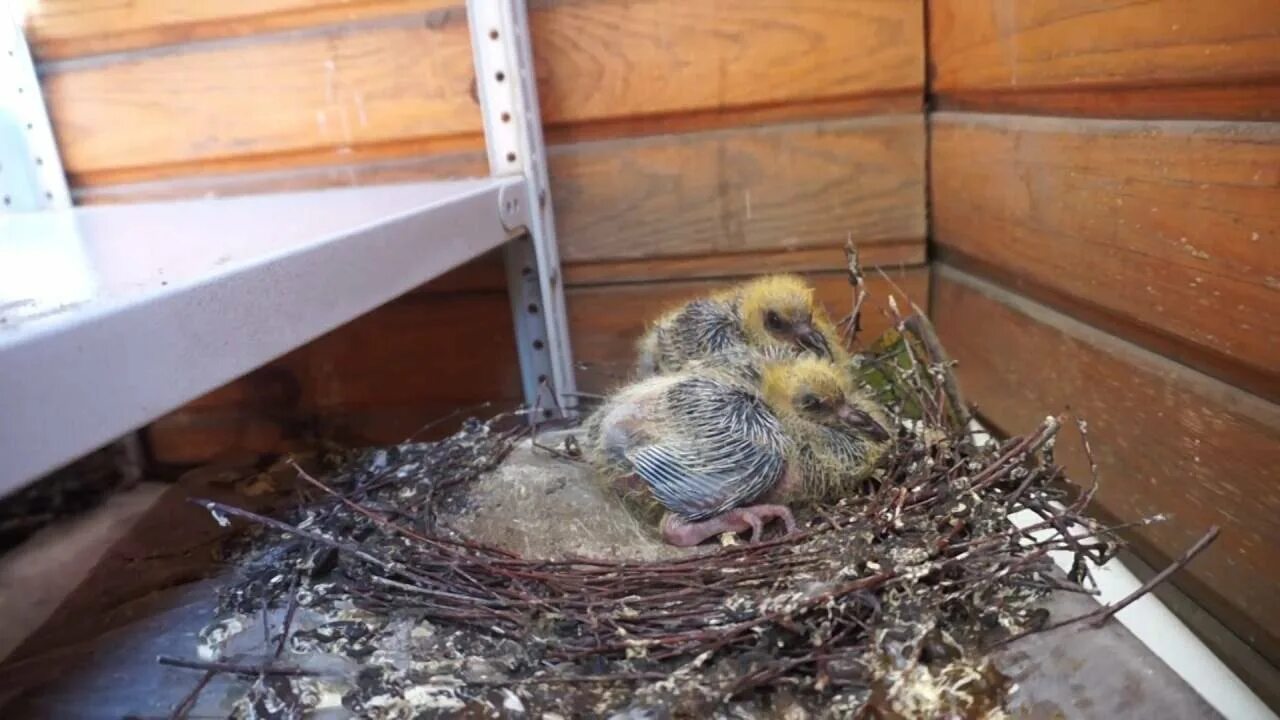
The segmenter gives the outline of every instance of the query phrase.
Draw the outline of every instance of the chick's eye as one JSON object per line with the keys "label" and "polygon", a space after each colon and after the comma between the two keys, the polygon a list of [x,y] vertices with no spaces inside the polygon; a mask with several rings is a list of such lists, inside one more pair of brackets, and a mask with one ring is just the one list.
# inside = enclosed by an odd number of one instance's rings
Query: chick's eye
{"label": "chick's eye", "polygon": [[815,395],[811,394],[806,394],[800,398],[800,406],[806,410],[818,410],[822,405],[822,400]]}
{"label": "chick's eye", "polygon": [[783,328],[783,321],[776,311],[768,311],[765,316],[765,326],[771,330],[779,330]]}

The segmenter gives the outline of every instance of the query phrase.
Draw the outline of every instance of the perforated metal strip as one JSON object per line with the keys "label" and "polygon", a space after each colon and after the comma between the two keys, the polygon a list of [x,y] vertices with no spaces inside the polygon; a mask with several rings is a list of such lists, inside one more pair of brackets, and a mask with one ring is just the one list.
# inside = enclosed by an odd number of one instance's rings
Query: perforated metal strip
{"label": "perforated metal strip", "polygon": [[33,62],[23,32],[9,16],[0,17],[0,213],[33,211],[69,207],[71,203],[68,187]]}
{"label": "perforated metal strip", "polygon": [[468,9],[477,77],[477,92],[481,104],[491,174],[498,175],[523,174],[527,181],[528,195],[521,200],[530,205],[528,236],[511,242],[506,251],[507,273],[526,401],[548,418],[563,410],[571,414],[576,404],[574,370],[567,326],[554,220],[526,7],[520,0],[469,0]]}

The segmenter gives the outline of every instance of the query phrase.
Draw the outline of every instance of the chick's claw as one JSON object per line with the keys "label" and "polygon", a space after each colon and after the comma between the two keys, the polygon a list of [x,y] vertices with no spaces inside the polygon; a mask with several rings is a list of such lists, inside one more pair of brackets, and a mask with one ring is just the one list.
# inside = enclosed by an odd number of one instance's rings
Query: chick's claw
{"label": "chick's claw", "polygon": [[752,543],[760,542],[764,525],[771,520],[782,520],[788,534],[794,532],[796,527],[792,513],[786,506],[763,504],[736,508],[714,517],[700,521],[689,521],[669,512],[662,521],[662,535],[665,541],[672,545],[683,547],[695,546],[710,538],[729,532],[736,534],[750,530]]}
{"label": "chick's claw", "polygon": [[789,508],[783,505],[767,504],[760,504],[737,509],[737,511],[745,513],[750,517],[756,518],[759,525],[751,524],[754,530],[752,539],[753,543],[759,540],[759,531],[765,523],[771,520],[781,520],[784,525],[786,534],[790,535],[796,531],[796,524],[793,516]]}

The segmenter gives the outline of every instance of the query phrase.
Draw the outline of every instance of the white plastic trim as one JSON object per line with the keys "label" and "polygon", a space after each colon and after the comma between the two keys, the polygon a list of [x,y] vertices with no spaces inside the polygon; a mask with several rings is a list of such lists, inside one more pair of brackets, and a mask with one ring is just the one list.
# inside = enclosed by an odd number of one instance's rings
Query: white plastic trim
{"label": "white plastic trim", "polygon": [[[1148,593],[1113,616],[1224,717],[1230,720],[1274,720],[1277,716],[1202,642],[1154,594]],[[1090,563],[1090,569],[1098,585],[1097,601],[1104,604],[1119,602],[1143,585],[1119,559],[1113,558],[1102,566]],[[1032,511],[1022,510],[1011,515],[1010,520],[1020,529],[1039,523],[1042,519]],[[1064,572],[1071,570],[1073,555],[1066,551],[1054,551],[1049,555]],[[984,444],[992,440],[980,423],[973,421],[974,441]],[[1058,536],[1055,530],[1045,529],[1029,533],[1037,542]]]}

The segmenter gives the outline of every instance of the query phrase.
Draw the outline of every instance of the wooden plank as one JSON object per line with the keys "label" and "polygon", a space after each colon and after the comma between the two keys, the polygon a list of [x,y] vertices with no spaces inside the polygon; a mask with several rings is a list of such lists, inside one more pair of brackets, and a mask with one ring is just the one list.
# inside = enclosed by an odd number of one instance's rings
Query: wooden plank
{"label": "wooden plank", "polygon": [[1131,119],[1206,119],[1264,121],[1280,121],[1280,80],[1238,85],[1145,86],[1134,88],[1099,87],[1084,89],[1020,89],[1013,91],[964,91],[939,95],[937,107],[944,110],[1087,117],[1111,117]]}
{"label": "wooden plank", "polygon": [[[445,295],[416,293],[391,303],[157,421],[149,428],[149,448],[161,463],[191,464],[221,456],[278,452],[304,447],[319,436],[352,445],[401,441],[412,432],[458,408],[493,400],[500,407],[512,407],[521,400],[518,367],[506,293],[481,292]],[[722,286],[731,280],[715,280],[570,287],[567,292],[570,329],[576,358],[587,363],[578,380],[590,391],[608,387],[625,377],[634,362],[634,342],[660,307]],[[842,272],[812,274],[822,299],[833,314],[843,315],[851,303],[850,291]],[[889,272],[911,299],[923,306],[928,299],[925,268]],[[885,321],[874,301],[863,314],[867,338],[883,330]],[[891,286],[877,275],[868,280],[875,298],[885,298]],[[433,430],[437,433],[451,428],[446,422]]]}
{"label": "wooden plank", "polygon": [[774,0],[741,0],[731,3],[685,2],[681,0],[607,0],[603,2],[549,2],[532,13],[534,53],[538,60],[540,102],[549,125],[714,108],[769,106],[922,88],[924,67],[923,4],[920,0],[792,0],[781,5]]}
{"label": "wooden plank", "polygon": [[[936,0],[929,4],[929,39],[933,84],[945,103],[994,110],[1002,102],[1014,102],[1024,110],[1061,111],[1064,100],[1042,90],[1063,91],[1081,111],[1104,116],[1162,114],[1173,117],[1224,117],[1262,119],[1276,116],[1276,95],[1257,91],[1254,85],[1280,82],[1280,5],[1271,0],[1154,0],[1139,3],[1108,0]],[[1124,89],[1127,100],[1113,104],[1111,95],[1096,94],[1092,100],[1076,91],[1102,88]],[[1216,88],[1206,96],[1227,101],[1221,106],[1204,104],[1207,86]],[[1201,87],[1189,93],[1170,92],[1169,87]]]}
{"label": "wooden plank", "polygon": [[[580,287],[567,289],[568,315],[575,360],[584,366],[578,373],[578,386],[586,392],[602,392],[624,381],[634,366],[636,343],[650,321],[664,309],[724,286],[725,281],[700,281],[652,282],[629,285]],[[844,274],[839,272],[807,273],[816,288],[818,296],[833,317],[839,319],[848,313],[852,305],[852,293]],[[867,303],[863,315],[863,339],[872,340],[888,326],[882,311],[893,286],[877,275],[870,275],[866,281],[872,297]],[[898,296],[902,308],[908,299],[927,309],[928,300],[928,271],[926,267],[887,273],[908,297]]]}
{"label": "wooden plank", "polygon": [[1067,308],[1088,321],[1274,400],[1280,397],[1280,376],[1275,371],[1280,352],[1280,252],[1280,125],[1257,123],[1074,121],[1037,118],[939,114],[933,122],[931,194],[935,235],[944,255],[1003,279],[1037,298]]}
{"label": "wooden plank", "polygon": [[[290,163],[296,156],[406,143],[479,141],[480,120],[472,86],[471,54],[464,14],[454,8],[431,14],[427,23],[418,15],[347,27],[326,27],[248,40],[226,40],[115,57],[45,64],[44,89],[67,169],[76,185],[223,169],[231,162]],[[531,16],[544,120],[551,127],[651,116],[783,106],[916,90],[923,86],[922,3],[918,0],[798,0],[779,13],[773,0],[710,4],[660,0],[552,3],[536,5]]]}
{"label": "wooden plank", "polygon": [[882,115],[923,114],[927,108],[921,87],[880,91],[870,95],[790,101],[784,104],[766,104],[737,107],[710,107],[666,113],[648,114],[599,120],[583,124],[558,124],[544,127],[545,140],[551,144],[565,144],[613,139],[712,131],[776,124],[810,122]]}
{"label": "wooden plank", "polygon": [[[1174,580],[1187,592],[1273,662],[1280,656],[1274,619],[1280,616],[1280,570],[1273,561],[1274,549],[1280,545],[1280,408],[942,265],[935,275],[932,310],[942,340],[958,363],[961,384],[982,415],[1005,433],[1026,432],[1049,414],[1068,410],[1088,421],[1092,443],[1101,471],[1100,503],[1112,515],[1129,521],[1160,513],[1171,514],[1171,520],[1140,528],[1136,534],[1147,561],[1161,568],[1214,523],[1224,528],[1216,545]],[[1087,482],[1089,468],[1079,444],[1065,432],[1055,448],[1077,483]]]}
{"label": "wooden plank", "polygon": [[[840,267],[842,260],[827,260],[850,237],[867,253],[867,264],[917,264],[923,260],[925,225],[923,115],[906,115],[732,130],[552,147],[549,160],[563,261],[572,267],[587,262],[573,276],[607,282],[607,272],[621,272],[616,280],[723,275],[755,253],[773,253],[790,270]],[[457,152],[440,155],[323,167],[197,177],[83,188],[76,193],[80,203],[136,202],[447,178],[486,173],[484,158],[478,152]],[[648,264],[659,257],[680,260],[650,270]],[[819,254],[825,264],[813,264]]]}
{"label": "wooden plank", "polygon": [[412,430],[455,408],[485,401],[518,401],[521,397],[515,344],[511,328],[510,306],[505,291],[445,294],[413,293],[388,304],[195,401],[149,426],[149,443],[154,456],[163,463],[195,463],[217,455],[242,451],[265,452],[295,447],[319,436],[354,444],[403,440]]}
{"label": "wooden plank", "polygon": [[[845,262],[843,245],[838,246],[791,250],[770,250],[742,253],[718,253],[713,255],[652,259],[570,263],[562,267],[566,286],[602,285],[663,280],[677,280],[740,277],[758,274],[764,269],[774,272],[808,273],[841,268]],[[927,260],[924,239],[893,241],[860,246],[860,260],[865,268],[877,267],[898,268],[922,265]]]}
{"label": "wooden plank", "polygon": [[457,0],[221,0],[217,2],[193,2],[186,0],[43,0],[29,4],[24,25],[35,55],[41,60],[60,59],[269,32],[326,24],[361,20],[462,6]]}
{"label": "wooden plank", "polygon": [[867,118],[828,123],[779,126],[553,147],[549,157],[562,259],[568,262],[698,255],[839,245],[849,236],[861,245],[925,237],[924,178],[924,118],[919,114]]}
{"label": "wooden plank", "polygon": [[193,47],[101,63],[72,63],[46,70],[42,85],[68,174],[74,184],[82,184],[98,173],[100,181],[130,179],[130,169],[198,163],[217,171],[217,162],[240,156],[273,156],[276,165],[290,165],[290,155],[324,149],[338,161],[351,147],[434,137],[480,136],[480,114],[472,93],[472,58],[465,19],[456,13],[440,24],[429,25],[416,21],[349,30],[339,29],[246,42]]}
{"label": "wooden plank", "polygon": [[[407,182],[418,182],[483,176],[488,174],[488,161],[482,149],[440,152],[401,158],[382,159],[373,153],[355,152],[343,156],[341,164],[318,165],[304,161],[284,169],[245,172],[207,173],[167,179],[84,186],[72,189],[75,204],[102,204],[163,201],[196,198],[230,197],[251,194],[298,191]],[[331,156],[315,160],[334,160]]]}

